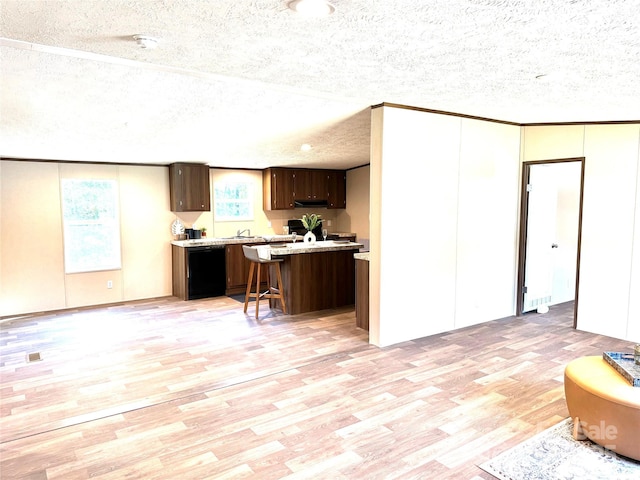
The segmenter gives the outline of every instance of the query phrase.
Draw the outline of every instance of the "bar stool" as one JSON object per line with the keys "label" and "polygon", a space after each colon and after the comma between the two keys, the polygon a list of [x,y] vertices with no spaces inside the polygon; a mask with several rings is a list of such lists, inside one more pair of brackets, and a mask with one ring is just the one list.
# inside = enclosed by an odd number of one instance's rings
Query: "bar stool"
{"label": "bar stool", "polygon": [[[250,298],[256,298],[256,305],[255,318],[258,319],[259,311],[259,303],[261,298],[269,298],[269,307],[272,308],[272,302],[275,298],[280,300],[282,310],[286,315],[286,308],[280,267],[280,263],[283,259],[260,258],[257,248],[245,245],[243,245],[243,252],[246,258],[251,262],[247,284],[244,307],[244,313],[247,313],[248,303]],[[267,271],[267,290],[260,294],[261,268],[265,264]],[[275,267],[277,279],[277,288],[271,285],[271,278],[270,269],[271,265]],[[255,270],[257,270],[255,292],[251,292]]]}

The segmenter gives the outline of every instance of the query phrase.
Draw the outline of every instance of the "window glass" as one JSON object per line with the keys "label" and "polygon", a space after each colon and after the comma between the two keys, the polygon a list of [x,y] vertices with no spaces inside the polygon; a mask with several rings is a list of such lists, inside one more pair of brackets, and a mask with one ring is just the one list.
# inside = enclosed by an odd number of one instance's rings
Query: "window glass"
{"label": "window glass", "polygon": [[252,189],[252,184],[248,182],[217,182],[214,186],[214,220],[219,221],[253,220],[253,210],[254,212]]}
{"label": "window glass", "polygon": [[121,269],[120,236],[118,214],[118,200],[117,181],[111,180],[61,179],[64,234],[65,273],[73,273],[102,270]]}

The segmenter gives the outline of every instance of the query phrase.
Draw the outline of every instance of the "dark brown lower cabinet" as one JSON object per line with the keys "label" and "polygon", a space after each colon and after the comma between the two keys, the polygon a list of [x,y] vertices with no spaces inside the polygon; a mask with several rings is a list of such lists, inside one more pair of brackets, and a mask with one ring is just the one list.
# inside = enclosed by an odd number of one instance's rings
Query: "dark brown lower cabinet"
{"label": "dark brown lower cabinet", "polygon": [[[250,266],[250,261],[246,259],[242,248],[242,244],[230,244],[225,247],[226,250],[225,255],[227,278],[226,291],[226,295],[234,295],[246,292],[247,283]],[[266,268],[263,271],[261,283],[263,283],[265,288],[267,279],[266,272]]]}
{"label": "dark brown lower cabinet", "polygon": [[286,305],[288,313],[295,314],[351,305],[355,304],[355,260],[353,256],[358,250],[348,250],[294,254],[282,256],[283,260],[281,266]]}
{"label": "dark brown lower cabinet", "polygon": [[187,261],[186,248],[179,247],[175,245],[172,245],[172,294],[177,297],[187,301],[188,296],[187,287]]}
{"label": "dark brown lower cabinet", "polygon": [[369,331],[369,260],[356,259],[356,302],[355,306],[356,314],[356,326],[365,330]]}

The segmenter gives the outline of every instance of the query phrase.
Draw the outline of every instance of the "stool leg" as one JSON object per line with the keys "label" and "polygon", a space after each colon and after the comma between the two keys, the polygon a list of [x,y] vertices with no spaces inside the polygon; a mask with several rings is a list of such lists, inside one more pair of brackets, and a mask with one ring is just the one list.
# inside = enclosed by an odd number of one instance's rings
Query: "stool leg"
{"label": "stool leg", "polygon": [[275,265],[276,269],[277,281],[279,293],[279,297],[283,312],[284,313],[286,314],[286,307],[284,295],[284,290],[283,290],[281,274],[280,263],[276,263]]}
{"label": "stool leg", "polygon": [[267,296],[269,300],[269,308],[272,309],[273,307],[274,300],[272,297],[271,276],[271,265],[266,263],[265,267],[267,271]]}
{"label": "stool leg", "polygon": [[250,266],[248,279],[245,298],[244,309],[244,313],[246,313],[250,296],[252,283],[253,283],[253,278],[255,263],[251,262]]}
{"label": "stool leg", "polygon": [[257,263],[257,268],[256,289],[256,302],[255,317],[257,321],[259,314],[259,312],[260,292],[261,272],[261,263]]}

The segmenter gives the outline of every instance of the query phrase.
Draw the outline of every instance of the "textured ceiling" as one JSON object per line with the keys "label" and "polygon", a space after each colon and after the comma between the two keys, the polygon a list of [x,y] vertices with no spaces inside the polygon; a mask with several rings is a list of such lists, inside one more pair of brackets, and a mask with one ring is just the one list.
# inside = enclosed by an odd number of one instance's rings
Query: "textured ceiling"
{"label": "textured ceiling", "polygon": [[[636,120],[640,119],[640,0],[545,0],[531,1],[487,0],[376,1],[368,0],[335,0],[336,13],[324,19],[300,18],[281,0],[0,0],[0,155],[10,157],[121,162],[162,163],[193,161],[224,167],[262,168],[273,165],[346,168],[369,162],[369,106],[389,102],[523,123],[542,122]],[[158,49],[142,49],[131,39],[136,33],[159,37]],[[311,152],[300,152],[302,142],[313,145]]]}

